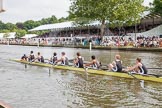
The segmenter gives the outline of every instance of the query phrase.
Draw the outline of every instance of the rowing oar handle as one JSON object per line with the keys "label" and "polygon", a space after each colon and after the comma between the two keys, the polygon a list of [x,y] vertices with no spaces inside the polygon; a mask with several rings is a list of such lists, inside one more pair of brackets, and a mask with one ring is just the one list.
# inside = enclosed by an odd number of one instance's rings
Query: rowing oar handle
{"label": "rowing oar handle", "polygon": [[146,68],[149,69],[160,69],[158,70],[162,69],[162,68]]}

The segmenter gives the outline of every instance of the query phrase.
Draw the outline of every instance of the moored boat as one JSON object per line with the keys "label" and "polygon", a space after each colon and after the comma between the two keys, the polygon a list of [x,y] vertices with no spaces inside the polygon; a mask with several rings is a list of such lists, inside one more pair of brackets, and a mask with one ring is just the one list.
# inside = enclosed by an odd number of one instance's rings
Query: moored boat
{"label": "moored boat", "polygon": [[30,62],[17,59],[11,59],[11,61],[13,61],[25,64],[37,66],[46,67],[58,69],[67,70],[75,71],[78,72],[76,71],[82,72],[86,72],[90,74],[105,75],[117,77],[128,78],[132,78],[130,79],[136,78],[136,79],[149,81],[158,82],[162,83],[162,77],[159,77],[151,75],[143,75],[135,74],[131,75],[127,73],[121,72],[109,72],[104,70],[100,70],[90,69],[86,70],[83,68],[79,68],[72,66],[67,66],[53,65],[45,63],[34,62]]}

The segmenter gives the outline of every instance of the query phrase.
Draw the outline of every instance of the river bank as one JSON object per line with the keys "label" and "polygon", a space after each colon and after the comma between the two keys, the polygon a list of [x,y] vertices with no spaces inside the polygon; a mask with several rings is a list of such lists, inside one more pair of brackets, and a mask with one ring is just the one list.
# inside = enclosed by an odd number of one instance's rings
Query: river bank
{"label": "river bank", "polygon": [[[98,50],[113,50],[128,51],[141,51],[156,52],[162,52],[162,47],[140,47],[136,48],[138,47],[128,46],[123,46],[117,47],[103,46],[92,46],[92,51],[93,49]],[[14,45],[27,46],[31,46],[46,47],[58,47],[73,48],[78,48],[85,49],[89,49],[89,46],[74,45],[46,45],[40,44],[39,46],[35,44],[31,45],[32,44],[22,44],[24,45],[20,44],[11,44],[9,45]],[[0,44],[1,45],[7,45],[5,44]]]}

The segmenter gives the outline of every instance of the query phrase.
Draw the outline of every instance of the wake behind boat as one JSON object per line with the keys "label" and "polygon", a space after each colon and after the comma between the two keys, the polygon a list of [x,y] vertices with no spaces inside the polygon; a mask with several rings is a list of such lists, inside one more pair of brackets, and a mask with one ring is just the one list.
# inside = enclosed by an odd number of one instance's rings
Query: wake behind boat
{"label": "wake behind boat", "polygon": [[140,80],[144,80],[149,81],[158,82],[162,83],[162,77],[158,77],[150,75],[145,75],[135,74],[131,75],[127,73],[119,72],[109,72],[104,70],[90,69],[89,69],[85,71],[85,69],[83,68],[79,68],[72,66],[68,66],[54,65],[45,63],[35,62],[29,62],[24,60],[16,59],[9,59],[12,61],[21,63],[30,65],[37,66],[52,68],[65,70],[69,70],[79,72],[86,72],[92,74],[101,75],[105,75],[117,77],[126,78],[132,79],[136,78]]}

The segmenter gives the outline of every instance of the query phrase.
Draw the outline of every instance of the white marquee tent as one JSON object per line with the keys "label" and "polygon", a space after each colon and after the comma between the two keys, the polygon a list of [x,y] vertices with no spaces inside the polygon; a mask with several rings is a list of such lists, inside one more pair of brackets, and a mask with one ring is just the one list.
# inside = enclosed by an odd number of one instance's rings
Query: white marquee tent
{"label": "white marquee tent", "polygon": [[[77,25],[75,25],[73,21],[68,21],[70,22],[64,22],[60,23],[50,24],[42,25],[28,31],[33,31],[46,30],[50,30],[59,29],[70,28],[77,27]],[[95,21],[91,23],[84,26],[91,26],[96,25],[100,25],[100,22],[99,21]]]}
{"label": "white marquee tent", "polygon": [[26,34],[26,35],[21,38],[23,38],[27,39],[37,37],[39,35],[33,34]]}
{"label": "white marquee tent", "polygon": [[16,32],[12,32],[8,34],[10,35],[7,37],[9,39],[17,37],[16,36]]}
{"label": "white marquee tent", "polygon": [[[162,25],[159,26],[154,28],[148,31],[140,33],[136,33],[136,36],[143,36],[147,37],[150,36],[158,36],[162,35]],[[135,36],[135,33],[130,33],[127,35],[134,36]]]}
{"label": "white marquee tent", "polygon": [[3,37],[5,33],[0,33],[0,39],[1,39],[5,38]]}
{"label": "white marquee tent", "polygon": [[[12,33],[8,33],[7,32],[8,36],[9,37],[5,37],[8,38],[9,39],[17,37],[15,36],[16,34],[16,32],[10,32]],[[0,39],[1,39],[5,38],[4,36],[6,33],[1,33],[0,34]]]}

